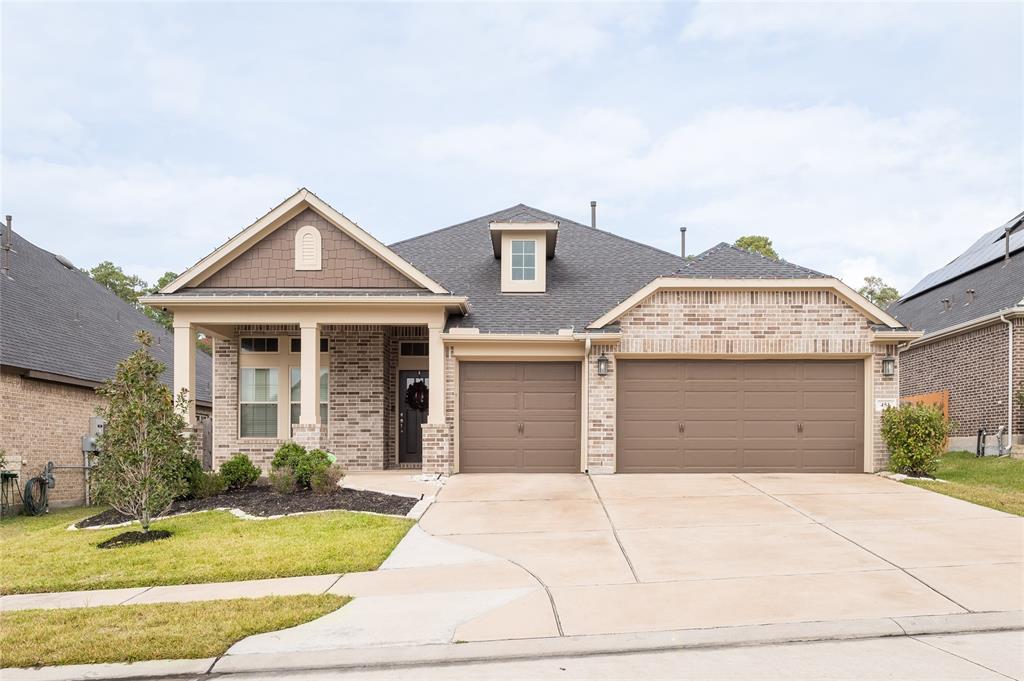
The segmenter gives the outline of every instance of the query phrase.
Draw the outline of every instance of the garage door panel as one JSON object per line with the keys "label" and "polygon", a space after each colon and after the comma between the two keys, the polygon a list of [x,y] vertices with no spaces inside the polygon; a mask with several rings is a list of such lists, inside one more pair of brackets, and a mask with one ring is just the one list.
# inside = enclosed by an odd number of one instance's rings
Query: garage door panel
{"label": "garage door panel", "polygon": [[[862,471],[863,449],[863,362],[855,361],[781,360],[777,361],[693,360],[621,360],[618,364],[618,469],[624,472],[671,469],[683,471],[748,470],[776,471],[827,470]],[[674,443],[671,430],[678,423],[685,423],[685,432],[674,439],[679,457],[671,457],[668,448]],[[656,427],[658,438],[649,437]],[[665,379],[677,376],[674,384]]]}
{"label": "garage door panel", "polygon": [[465,362],[460,365],[460,398],[459,465],[462,472],[578,472],[580,451],[580,364],[568,362]]}

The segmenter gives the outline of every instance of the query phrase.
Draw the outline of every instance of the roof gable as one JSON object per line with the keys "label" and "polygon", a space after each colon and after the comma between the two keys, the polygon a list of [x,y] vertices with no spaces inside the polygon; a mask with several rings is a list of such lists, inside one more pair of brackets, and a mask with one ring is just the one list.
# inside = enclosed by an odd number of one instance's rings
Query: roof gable
{"label": "roof gable", "polygon": [[[344,235],[339,241],[334,234],[324,238],[337,247],[337,254],[363,266],[360,271],[346,274],[339,269],[320,277],[326,281],[339,282],[350,276],[360,283],[371,283],[371,288],[379,288],[382,281],[404,283],[394,288],[410,288],[404,281],[393,277],[396,272],[415,287],[424,288],[434,293],[447,293],[444,288],[307,189],[303,188],[187,270],[160,292],[173,293],[183,288],[200,286],[255,247],[257,253],[241,260],[235,270],[214,281],[228,287],[237,286],[238,280],[253,281],[253,277],[242,272],[252,272],[267,264],[266,257],[277,263],[282,260],[280,239],[261,244],[266,238],[298,217],[315,215],[325,227],[322,233],[335,228]],[[316,280],[317,276],[295,276],[294,280],[304,282],[296,284],[270,283],[270,279],[263,281],[269,289],[293,286],[326,286],[347,287],[342,283],[334,284]],[[289,242],[285,264],[291,269],[293,245]],[[324,270],[330,270],[330,261],[324,263]],[[301,222],[292,224],[294,229],[301,227]],[[309,271],[293,273],[309,275]]]}

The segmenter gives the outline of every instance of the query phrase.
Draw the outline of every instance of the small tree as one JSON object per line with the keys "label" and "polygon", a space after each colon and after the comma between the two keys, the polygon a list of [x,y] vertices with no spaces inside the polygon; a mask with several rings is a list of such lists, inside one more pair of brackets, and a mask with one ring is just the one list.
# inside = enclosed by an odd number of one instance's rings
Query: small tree
{"label": "small tree", "polygon": [[147,532],[152,518],[166,512],[174,499],[186,491],[187,462],[194,454],[192,440],[185,435],[188,425],[183,415],[189,401],[184,389],[176,398],[160,379],[166,367],[149,353],[153,336],[141,330],[136,337],[141,347],[119,363],[115,375],[96,391],[108,400],[97,412],[106,422],[98,442],[101,454],[91,476],[97,500],[140,522],[143,532]]}
{"label": "small tree", "polygon": [[935,471],[944,448],[947,435],[952,427],[946,421],[941,410],[937,407],[932,405],[904,403],[884,410],[882,416],[881,434],[890,452],[890,467],[894,472],[917,476],[930,475]]}
{"label": "small tree", "polygon": [[752,252],[774,260],[779,260],[780,257],[774,248],[771,240],[768,236],[754,235],[749,235],[738,238],[733,245],[738,248]]}

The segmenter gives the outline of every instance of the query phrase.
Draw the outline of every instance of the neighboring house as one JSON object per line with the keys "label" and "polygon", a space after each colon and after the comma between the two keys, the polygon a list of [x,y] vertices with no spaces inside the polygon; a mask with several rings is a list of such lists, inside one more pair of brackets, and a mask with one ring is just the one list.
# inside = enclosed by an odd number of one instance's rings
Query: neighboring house
{"label": "neighboring house", "polygon": [[[169,366],[164,381],[171,386],[172,334],[66,261],[30,243],[17,233],[10,233],[10,248],[0,252],[0,413],[0,445],[6,452],[9,468],[22,471],[22,481],[41,472],[48,462],[70,467],[55,470],[56,485],[50,492],[51,505],[80,504],[84,499],[82,436],[89,432],[90,421],[101,401],[94,389],[115,373],[116,364],[138,348],[134,334],[141,328],[154,335],[153,355]],[[211,357],[202,352],[195,354],[196,396],[200,413],[210,413]]]}
{"label": "neighboring house", "polygon": [[925,334],[900,353],[902,397],[948,392],[949,416],[956,426],[949,440],[949,448],[974,450],[979,428],[994,436],[1002,428],[1012,433],[1014,442],[1021,442],[1020,436],[1024,431],[1024,406],[1019,401],[1024,387],[1024,218],[1023,212],[1005,224],[986,233],[966,251],[948,264],[925,277],[887,310],[908,326]]}
{"label": "neighboring house", "polygon": [[[214,337],[214,460],[244,451],[266,470],[274,450],[286,439],[331,450],[350,470],[413,466],[430,472],[873,471],[886,465],[888,455],[878,436],[880,408],[898,398],[898,377],[882,373],[894,367],[895,346],[917,336],[833,277],[719,244],[691,261],[522,204],[386,247],[308,190],[302,189],[143,302],[174,312],[176,365],[189,366],[197,329]],[[175,375],[176,386],[188,387],[192,378],[184,371]]]}

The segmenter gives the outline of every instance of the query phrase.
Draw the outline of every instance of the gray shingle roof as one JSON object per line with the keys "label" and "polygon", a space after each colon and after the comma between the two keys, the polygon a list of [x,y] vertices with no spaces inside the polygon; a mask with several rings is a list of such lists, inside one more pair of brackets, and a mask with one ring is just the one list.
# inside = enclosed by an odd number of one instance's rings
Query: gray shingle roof
{"label": "gray shingle roof", "polygon": [[[471,308],[469,315],[449,319],[449,326],[476,327],[486,333],[553,333],[562,328],[572,327],[579,331],[658,276],[670,274],[685,263],[681,257],[519,203],[510,208],[391,245],[395,252],[455,294],[468,296]],[[494,257],[488,223],[502,221],[559,221],[559,234],[554,258],[547,263],[547,292],[540,294],[501,294],[500,261]]]}
{"label": "gray shingle roof", "polygon": [[[912,329],[929,334],[1019,305],[1024,297],[1024,248],[1010,255],[1009,263],[1000,259],[911,296],[905,296],[890,306],[887,311]],[[946,311],[943,299],[950,299],[950,309]],[[967,292],[968,288],[974,290],[973,301]]]}
{"label": "gray shingle roof", "polygon": [[[88,381],[101,382],[113,376],[117,363],[136,349],[135,332],[141,328],[154,335],[153,356],[169,366],[163,381],[170,386],[172,382],[173,340],[170,333],[85,274],[62,265],[53,254],[34,245],[14,232],[10,257],[10,279],[0,276],[0,365],[55,374]],[[211,357],[202,352],[196,352],[196,401],[207,403],[211,401]]]}
{"label": "gray shingle roof", "polygon": [[696,278],[759,279],[817,278],[829,278],[825,274],[781,260],[774,260],[723,242],[690,259],[676,272],[676,276]]}

